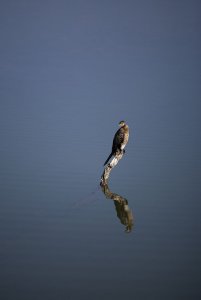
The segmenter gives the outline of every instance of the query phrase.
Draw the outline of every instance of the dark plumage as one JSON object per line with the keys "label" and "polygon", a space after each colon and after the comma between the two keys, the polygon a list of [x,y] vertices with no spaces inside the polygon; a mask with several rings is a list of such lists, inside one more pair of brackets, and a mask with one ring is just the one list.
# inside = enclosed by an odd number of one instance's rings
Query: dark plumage
{"label": "dark plumage", "polygon": [[127,124],[123,121],[122,121],[120,122],[119,123],[120,129],[117,131],[114,137],[113,142],[112,149],[111,153],[105,162],[104,165],[105,166],[111,158],[114,155],[118,152],[125,151],[124,149],[128,141],[129,137],[129,128]]}

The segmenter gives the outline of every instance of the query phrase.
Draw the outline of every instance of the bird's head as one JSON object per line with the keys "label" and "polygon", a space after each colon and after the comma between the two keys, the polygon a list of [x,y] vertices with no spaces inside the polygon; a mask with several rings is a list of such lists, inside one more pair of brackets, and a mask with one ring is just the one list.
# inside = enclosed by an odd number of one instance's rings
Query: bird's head
{"label": "bird's head", "polygon": [[126,124],[125,121],[120,121],[119,123],[119,127],[122,127]]}

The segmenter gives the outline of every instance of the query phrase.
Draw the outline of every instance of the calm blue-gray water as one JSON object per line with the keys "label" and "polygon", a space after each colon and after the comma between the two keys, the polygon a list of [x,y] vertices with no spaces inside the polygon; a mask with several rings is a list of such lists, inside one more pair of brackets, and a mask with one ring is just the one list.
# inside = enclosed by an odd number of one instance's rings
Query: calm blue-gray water
{"label": "calm blue-gray water", "polygon": [[[114,299],[159,300],[201,299],[201,167],[200,110],[201,106],[200,61],[201,46],[200,39],[200,1],[139,1],[49,1],[10,1],[2,1],[1,9],[0,143],[0,300]],[[113,138],[120,120],[125,120],[130,128],[130,138],[124,157],[112,171],[107,189],[102,190],[99,184],[103,169],[103,164],[110,152]],[[121,203],[114,199],[122,199]]]}

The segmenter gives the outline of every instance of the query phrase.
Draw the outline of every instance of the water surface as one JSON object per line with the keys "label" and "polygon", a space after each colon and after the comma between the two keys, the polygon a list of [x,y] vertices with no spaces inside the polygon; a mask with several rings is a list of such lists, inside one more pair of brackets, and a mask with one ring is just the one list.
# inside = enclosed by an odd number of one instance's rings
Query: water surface
{"label": "water surface", "polygon": [[[1,299],[117,299],[128,298],[135,299],[200,299],[201,243],[200,239],[201,227],[200,177],[201,173],[200,111],[200,53],[198,4],[193,1],[182,5],[182,10],[171,2],[165,6],[144,6],[143,2],[115,4],[99,4],[87,5],[51,1],[49,8],[34,1],[26,5],[22,0],[16,4],[4,2],[1,28],[2,38],[0,133],[0,278]],[[123,158],[111,173],[108,190],[103,192],[99,184],[104,162],[110,152],[113,138],[118,122],[123,119],[130,125],[130,139]]]}

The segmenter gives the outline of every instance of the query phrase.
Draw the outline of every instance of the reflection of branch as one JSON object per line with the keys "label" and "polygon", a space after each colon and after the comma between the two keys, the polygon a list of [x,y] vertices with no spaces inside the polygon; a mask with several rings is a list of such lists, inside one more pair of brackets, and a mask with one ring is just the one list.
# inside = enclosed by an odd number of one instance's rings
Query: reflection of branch
{"label": "reflection of branch", "polygon": [[106,166],[103,173],[101,177],[101,185],[107,185],[110,173],[112,169],[116,166],[119,161],[123,156],[124,152],[122,151],[118,151],[115,155],[111,162],[107,165]]}
{"label": "reflection of branch", "polygon": [[117,216],[120,220],[123,225],[125,225],[126,229],[125,230],[126,232],[130,232],[132,230],[133,224],[133,217],[131,209],[129,208],[127,199],[126,199],[119,195],[111,192],[107,184],[102,184],[101,186],[102,190],[106,197],[107,198],[112,199],[114,202],[117,214]]}

